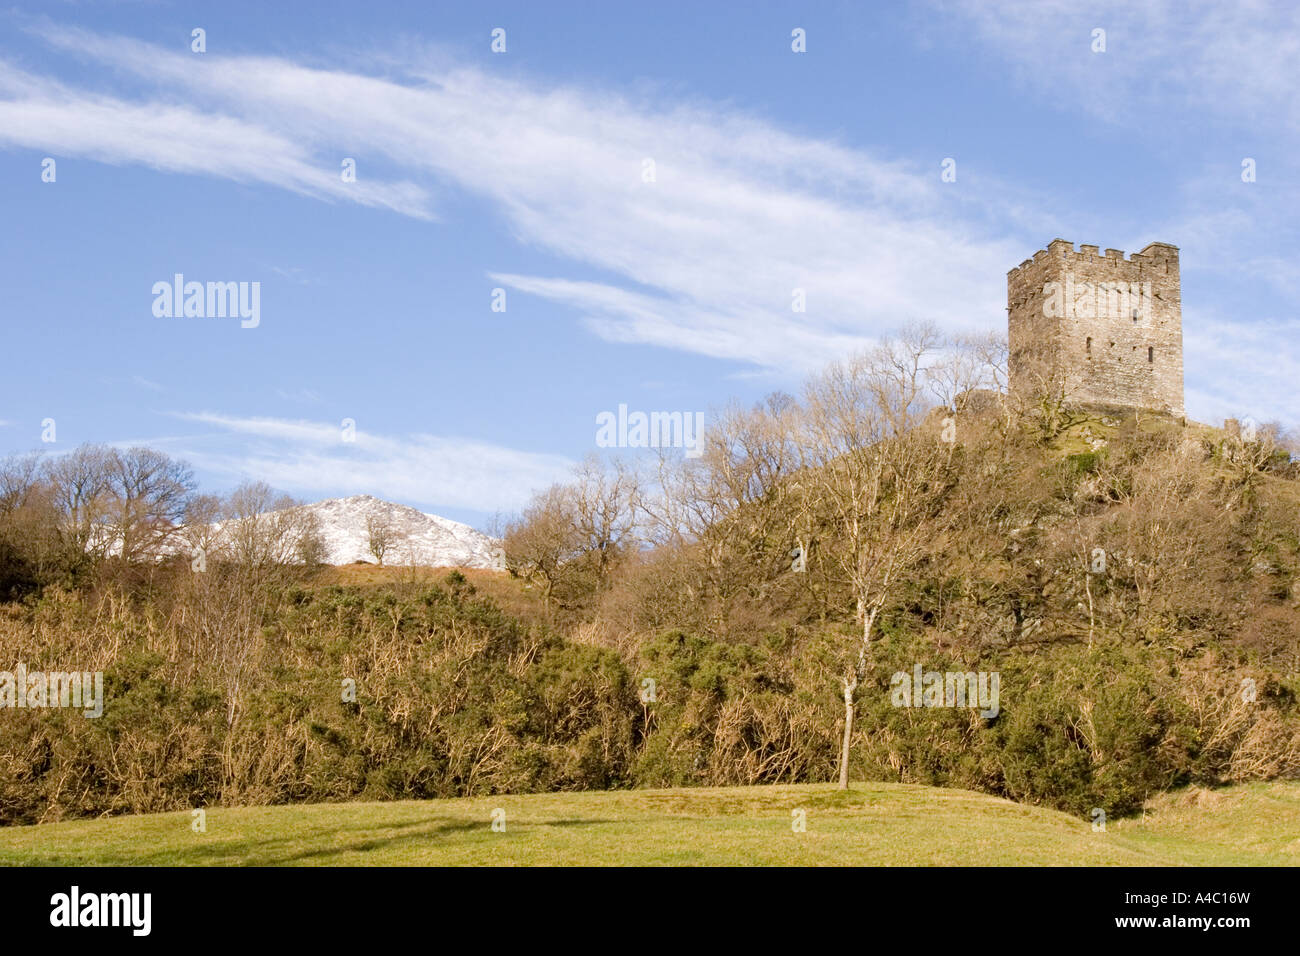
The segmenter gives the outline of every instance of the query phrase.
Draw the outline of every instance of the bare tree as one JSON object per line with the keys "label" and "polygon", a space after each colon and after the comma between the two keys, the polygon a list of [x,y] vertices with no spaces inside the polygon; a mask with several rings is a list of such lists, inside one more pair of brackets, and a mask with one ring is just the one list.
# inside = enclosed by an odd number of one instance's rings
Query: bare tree
{"label": "bare tree", "polygon": [[926,362],[937,341],[931,329],[918,328],[883,343],[873,352],[832,366],[808,385],[804,455],[817,496],[829,520],[833,543],[825,550],[850,587],[860,634],[841,683],[845,717],[839,768],[839,787],[846,788],[857,689],[866,672],[878,617],[904,581],[907,573],[926,552],[936,531],[935,512],[945,490],[943,471],[950,451],[933,431],[917,427],[925,414]]}
{"label": "bare tree", "polygon": [[1009,393],[1009,407],[1013,410],[1010,418],[1028,423],[1040,442],[1048,443],[1074,424],[1086,420],[1088,416],[1079,409],[1078,387],[1068,374],[1064,365],[1056,359],[1054,351],[1043,355],[1022,355],[1018,357],[1015,378],[1018,383],[1015,390]]}
{"label": "bare tree", "polygon": [[222,511],[224,518],[221,524],[220,547],[223,553],[244,569],[254,572],[260,577],[280,571],[303,560],[304,546],[311,550],[313,539],[319,537],[319,527],[315,515],[290,496],[277,493],[262,481],[240,485],[225,501]]}
{"label": "bare tree", "polygon": [[78,551],[94,553],[101,556],[110,550],[114,540],[103,522],[109,512],[112,493],[112,450],[102,445],[83,444],[70,452],[49,460],[45,471],[51,483],[56,503],[62,514],[63,534],[70,547]]}
{"label": "bare tree", "polygon": [[1287,426],[1279,422],[1275,422],[1270,425],[1275,434],[1278,447],[1287,453],[1288,457],[1293,461],[1300,456],[1300,427],[1294,426]]}
{"label": "bare tree", "polygon": [[980,392],[998,395],[1004,392],[1006,385],[1007,338],[994,333],[957,335],[944,344],[942,358],[928,369],[928,378],[932,393],[942,407],[958,412],[965,411]]}
{"label": "bare tree", "polygon": [[314,567],[325,563],[329,555],[327,542],[323,536],[320,521],[317,515],[305,507],[301,506],[295,509],[299,524],[294,551],[296,559],[308,567]]}
{"label": "bare tree", "polygon": [[577,469],[576,479],[570,487],[570,506],[578,537],[578,551],[591,557],[598,581],[602,584],[607,581],[614,566],[635,546],[636,512],[639,490],[637,476],[628,466],[615,462],[607,469],[593,456],[584,461]]}
{"label": "bare tree", "polygon": [[557,484],[534,496],[519,518],[506,524],[503,540],[507,566],[511,573],[541,588],[545,604],[549,607],[556,589],[574,567],[573,562],[581,553],[581,538],[573,506],[571,490],[565,486]]}
{"label": "bare tree", "polygon": [[6,515],[30,503],[36,495],[41,494],[41,487],[44,483],[43,467],[44,463],[42,457],[37,453],[11,456],[0,462],[0,515]]}
{"label": "bare tree", "polygon": [[224,503],[218,496],[209,494],[192,495],[187,504],[183,524],[176,536],[176,543],[197,567],[203,567],[209,555],[215,556],[219,552],[221,541],[221,520],[223,516]]}
{"label": "bare tree", "polygon": [[573,482],[554,485],[533,497],[521,516],[505,524],[503,540],[508,570],[541,588],[548,608],[554,599],[564,606],[594,594],[607,585],[614,569],[639,546],[637,519],[641,495],[639,478],[632,468],[620,462],[607,464],[592,456],[576,468]]}
{"label": "bare tree", "polygon": [[704,440],[700,457],[695,459],[660,454],[654,481],[645,481],[638,501],[646,536],[651,544],[701,545],[711,574],[718,575],[724,553],[747,555],[740,560],[756,561],[763,550],[768,533],[790,524],[784,492],[787,481],[801,467],[797,440],[799,409],[797,401],[786,393],[773,393],[751,408],[730,405],[716,414]]}
{"label": "bare tree", "polygon": [[386,556],[406,537],[398,527],[394,525],[389,515],[371,512],[366,517],[367,547],[382,568]]}
{"label": "bare tree", "polygon": [[110,498],[105,519],[112,532],[121,557],[128,562],[158,556],[184,520],[188,501],[195,488],[194,476],[188,465],[156,450],[144,447],[135,447],[122,451],[112,451],[107,458]]}
{"label": "bare tree", "polygon": [[62,518],[51,483],[44,476],[44,463],[39,453],[10,457],[0,462],[0,595],[13,596],[28,588],[36,587],[58,568],[78,564],[85,554],[69,550],[62,534]]}

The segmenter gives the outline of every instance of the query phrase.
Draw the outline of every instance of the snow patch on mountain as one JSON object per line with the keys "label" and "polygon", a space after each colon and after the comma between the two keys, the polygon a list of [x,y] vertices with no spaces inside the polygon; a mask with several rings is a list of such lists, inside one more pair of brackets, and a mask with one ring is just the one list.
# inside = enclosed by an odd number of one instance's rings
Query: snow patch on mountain
{"label": "snow patch on mountain", "polygon": [[325,563],[337,565],[365,562],[378,563],[370,548],[370,532],[372,525],[389,529],[393,541],[384,558],[385,566],[407,565],[505,570],[504,556],[499,541],[467,525],[409,507],[362,494],[344,498],[329,499],[305,506],[304,510],[316,515],[325,549]]}

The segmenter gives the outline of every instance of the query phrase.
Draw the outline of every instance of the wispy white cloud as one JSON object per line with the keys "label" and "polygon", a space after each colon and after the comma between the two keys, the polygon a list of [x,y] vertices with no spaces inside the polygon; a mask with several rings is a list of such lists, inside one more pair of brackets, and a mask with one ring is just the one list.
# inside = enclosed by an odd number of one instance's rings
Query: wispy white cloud
{"label": "wispy white cloud", "polygon": [[1185,377],[1187,384],[1186,404],[1189,414],[1216,425],[1228,417],[1251,417],[1261,422],[1277,419],[1290,424],[1300,422],[1300,391],[1295,387],[1300,378],[1300,354],[1285,345],[1300,341],[1300,318],[1280,318],[1262,317],[1248,323],[1236,321],[1203,309],[1189,309],[1184,314]]}
{"label": "wispy white cloud", "polygon": [[797,313],[783,314],[774,309],[718,310],[701,303],[667,302],[661,297],[635,292],[610,284],[493,273],[490,279],[519,291],[570,305],[586,315],[586,325],[607,341],[637,343],[695,352],[717,358],[749,361],[765,368],[798,373],[810,371],[863,346],[863,335],[840,331]]}
{"label": "wispy white cloud", "polygon": [[[1300,117],[1300,85],[1295,82],[1295,64],[1300,57],[1300,7],[1288,0],[1244,0],[1232,4],[1209,0],[1096,0],[1082,5],[1074,0],[1040,0],[1031,4],[991,4],[977,0],[934,0],[932,6],[943,12],[946,29],[959,20],[961,33],[993,46],[1029,88],[1056,105],[1088,111],[1107,121],[1153,126],[1179,121],[1168,110],[1207,112],[1239,128],[1281,121],[1295,128]],[[1094,51],[1093,30],[1105,30],[1105,51]]]}
{"label": "wispy white cloud", "polygon": [[110,376],[100,377],[99,382],[107,386],[119,386],[128,385],[156,392],[166,391],[166,387],[160,383],[141,375],[136,374],[126,378]]}
{"label": "wispy white cloud", "polygon": [[270,265],[270,270],[288,280],[301,285],[312,285],[319,281],[317,278],[308,275],[303,269],[296,267],[283,267],[275,265]]}
{"label": "wispy white cloud", "polygon": [[[107,69],[92,93],[0,63],[0,143],[265,184],[326,200],[358,202],[421,218],[433,218],[436,197],[450,188],[482,198],[520,240],[570,262],[545,276],[486,270],[513,295],[536,296],[568,306],[609,341],[648,344],[753,364],[757,375],[807,370],[914,319],[931,319],[948,328],[1002,327],[1006,271],[1053,235],[1135,249],[1156,238],[1184,246],[1184,267],[1253,275],[1283,293],[1300,287],[1294,260],[1290,208],[1275,192],[1232,206],[1219,191],[1235,180],[1235,170],[1199,169],[1185,181],[1187,200],[1179,214],[1146,224],[1140,237],[1074,235],[1069,214],[1019,187],[985,177],[977,189],[939,182],[937,156],[930,165],[788,132],[774,123],[718,104],[656,100],[460,67],[434,49],[373,58],[367,66],[324,68],[281,57],[189,55],[128,39],[45,25],[36,30],[50,45]],[[1047,103],[1143,131],[1203,113],[1236,130],[1262,122],[1288,143],[1300,126],[1300,87],[1292,79],[1300,34],[1300,8],[1283,4],[1064,2],[994,7],[973,1],[944,3],[933,28],[972,34],[1023,75],[1027,89]],[[1226,316],[1186,301],[1188,411],[1209,416],[1235,395],[1279,415],[1295,408],[1289,394],[1253,375],[1254,346],[1293,328],[1289,319]],[[1107,28],[1108,52],[1091,54],[1090,32]],[[357,183],[342,182],[338,162],[357,158]],[[796,289],[806,295],[806,312],[791,308]],[[350,459],[342,458],[332,473],[347,477]]]}
{"label": "wispy white cloud", "polygon": [[173,448],[173,453],[214,474],[228,475],[234,481],[252,477],[300,495],[368,493],[429,508],[462,508],[485,513],[521,508],[532,492],[567,477],[575,463],[562,456],[522,451],[471,439],[423,434],[392,436],[357,427],[352,441],[345,440],[340,425],[322,422],[201,412],[172,414],[177,418],[209,426],[214,430],[206,439],[194,439]]}
{"label": "wispy white cloud", "polygon": [[0,143],[43,150],[55,155],[83,156],[113,164],[141,164],[166,172],[210,175],[242,182],[258,182],[325,199],[341,199],[385,207],[422,218],[431,218],[427,192],[408,182],[343,182],[338,168],[329,169],[314,160],[302,143],[269,127],[187,105],[176,105],[159,99],[134,102],[69,87],[47,77],[32,76],[0,60]]}
{"label": "wispy white cloud", "polygon": [[[166,101],[84,94],[27,75],[10,83],[8,103],[0,101],[0,129],[22,126],[22,134],[0,133],[0,139],[239,179],[252,179],[330,199],[354,198],[417,215],[428,212],[428,197],[449,185],[486,199],[522,241],[550,250],[597,277],[502,276],[515,291],[543,295],[587,315],[592,330],[612,341],[644,343],[777,367],[812,366],[918,318],[954,328],[996,325],[1002,315],[1005,269],[1031,251],[1006,237],[1004,188],[987,179],[978,191],[940,182],[940,157],[921,165],[785,131],[762,119],[714,104],[676,101],[667,106],[601,91],[514,80],[493,73],[449,64],[437,54],[381,60],[384,76],[302,65],[282,58],[181,54],[129,39],[46,26],[37,30],[50,44],[166,90]],[[357,157],[358,183],[339,182],[339,156]],[[401,183],[367,186],[376,168],[401,177]],[[807,312],[793,311],[794,290],[804,290]],[[75,126],[78,113],[93,121]]]}
{"label": "wispy white cloud", "polygon": [[309,388],[301,388],[296,390],[276,389],[276,395],[283,400],[303,404],[321,404],[322,398],[318,392]]}

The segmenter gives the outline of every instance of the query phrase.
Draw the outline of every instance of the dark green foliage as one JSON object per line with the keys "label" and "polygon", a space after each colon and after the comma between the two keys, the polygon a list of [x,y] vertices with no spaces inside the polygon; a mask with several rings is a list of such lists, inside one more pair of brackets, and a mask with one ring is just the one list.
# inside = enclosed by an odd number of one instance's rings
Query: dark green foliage
{"label": "dark green foliage", "polygon": [[[841,713],[836,692],[846,635],[835,630],[772,630],[753,643],[729,643],[671,629],[645,643],[630,664],[610,649],[571,641],[508,617],[461,579],[403,600],[383,589],[288,588],[267,604],[256,653],[243,667],[237,692],[220,653],[169,654],[139,616],[97,630],[89,609],[66,598],[48,598],[20,612],[27,625],[120,643],[105,671],[105,715],[94,720],[72,710],[7,710],[0,726],[0,821],[16,823],[74,815],[171,810],[210,804],[437,797],[498,792],[823,781],[833,777]],[[1257,700],[1243,710],[1240,691],[1244,670],[1232,661],[1190,658],[1175,649],[1113,641],[1049,646],[1031,654],[1005,649],[968,661],[936,648],[901,615],[888,618],[875,645],[868,678],[858,690],[853,776],[974,789],[1087,814],[1097,806],[1112,816],[1134,811],[1147,796],[1176,785],[1294,773],[1296,687],[1262,678]],[[919,663],[924,670],[999,672],[999,714],[986,720],[973,709],[895,707],[890,677]],[[71,650],[54,646],[39,653],[16,647],[29,666],[53,668]],[[343,700],[343,679],[355,680],[356,701]]]}
{"label": "dark green foliage", "polygon": [[1084,452],[1066,456],[1066,463],[1074,473],[1079,475],[1095,473],[1098,469],[1101,457],[1097,452]]}

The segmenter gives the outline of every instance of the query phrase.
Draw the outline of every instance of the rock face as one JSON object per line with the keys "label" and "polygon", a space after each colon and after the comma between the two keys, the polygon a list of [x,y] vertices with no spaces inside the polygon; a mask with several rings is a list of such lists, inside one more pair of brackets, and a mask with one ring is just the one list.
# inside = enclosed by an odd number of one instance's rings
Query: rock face
{"label": "rock face", "polygon": [[384,558],[384,565],[409,565],[505,570],[499,542],[467,525],[368,495],[358,495],[345,498],[329,499],[306,506],[304,510],[314,513],[320,522],[320,532],[326,548],[325,563],[338,565],[359,562],[378,563],[369,546],[372,527],[384,530],[392,539]]}

